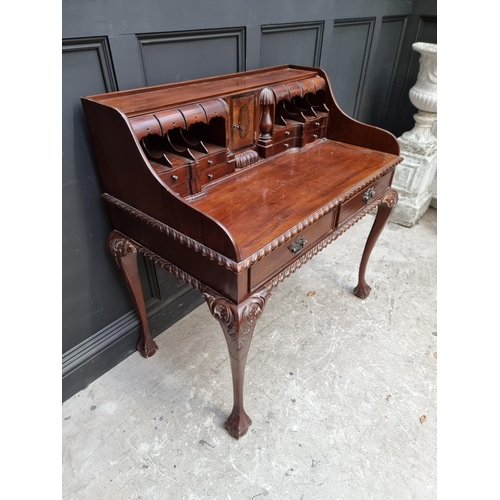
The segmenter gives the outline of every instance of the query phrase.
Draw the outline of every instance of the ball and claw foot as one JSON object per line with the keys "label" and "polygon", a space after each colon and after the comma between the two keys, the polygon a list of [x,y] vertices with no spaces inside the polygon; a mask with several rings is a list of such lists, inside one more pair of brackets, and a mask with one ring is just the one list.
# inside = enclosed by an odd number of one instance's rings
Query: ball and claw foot
{"label": "ball and claw foot", "polygon": [[137,348],[141,355],[145,358],[146,358],[150,357],[154,355],[158,349],[158,347],[156,343],[155,343],[153,339],[150,339],[146,340],[141,340],[137,346]]}
{"label": "ball and claw foot", "polygon": [[365,283],[359,283],[357,287],[354,289],[353,293],[359,298],[364,299],[368,297],[370,293],[371,289],[371,287]]}
{"label": "ball and claw foot", "polygon": [[226,421],[224,425],[228,431],[230,435],[238,439],[246,434],[252,422],[250,418],[245,412],[237,413],[233,411]]}

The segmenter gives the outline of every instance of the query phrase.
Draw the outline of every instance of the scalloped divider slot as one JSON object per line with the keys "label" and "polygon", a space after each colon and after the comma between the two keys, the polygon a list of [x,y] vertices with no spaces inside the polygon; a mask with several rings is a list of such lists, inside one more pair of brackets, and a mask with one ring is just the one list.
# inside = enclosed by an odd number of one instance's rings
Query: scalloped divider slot
{"label": "scalloped divider slot", "polygon": [[317,112],[317,111],[328,113],[329,110],[325,103],[325,92],[322,90],[318,90],[315,94],[311,93],[304,96],[306,103],[310,106]]}
{"label": "scalloped divider slot", "polygon": [[312,105],[309,104],[305,98],[297,96],[292,99],[293,104],[295,108],[306,116],[318,117],[317,116],[317,114]]}
{"label": "scalloped divider slot", "polygon": [[190,161],[194,161],[195,157],[189,148],[172,140],[170,132],[169,130],[166,135],[162,136],[155,134],[147,136],[141,140],[141,144],[146,155],[149,159],[166,167],[173,167],[185,164]]}
{"label": "scalloped divider slot", "polygon": [[[226,151],[226,144],[225,121],[224,117],[216,116],[210,120],[208,124],[200,121],[192,124],[187,130],[183,127],[175,127],[160,133],[158,128],[153,129],[152,125],[158,121],[152,121],[149,127],[143,126],[142,133],[146,134],[151,130],[155,130],[154,134],[145,135],[140,142],[147,157],[154,162],[167,167],[176,167],[187,163],[199,161],[203,157]],[[170,113],[169,118],[179,118]],[[184,119],[180,123],[185,124]]]}
{"label": "scalloped divider slot", "polygon": [[208,155],[208,151],[201,140],[195,136],[191,136],[186,133],[180,128],[175,128],[175,129],[168,131],[167,134],[169,141],[176,149],[188,150],[192,150],[200,152]]}
{"label": "scalloped divider slot", "polygon": [[[276,147],[281,140],[290,148],[293,144],[302,147],[317,139],[325,136],[328,112],[328,108],[325,104],[325,91],[316,87],[324,83],[321,78],[317,81],[309,80],[296,85],[287,84],[284,88],[273,87],[276,96],[289,96],[278,101],[275,107],[273,134],[273,142]],[[300,96],[299,89],[313,90]],[[274,148],[273,154],[277,154],[279,149]],[[302,137],[297,144],[296,137]]]}
{"label": "scalloped divider slot", "polygon": [[278,122],[282,123],[283,121],[288,122],[286,121],[291,120],[302,123],[306,123],[307,119],[305,115],[298,109],[296,107],[293,101],[282,100],[277,104],[276,109],[276,117],[278,117]]}
{"label": "scalloped divider slot", "polygon": [[184,157],[189,160],[196,160],[192,153],[190,149],[182,144],[176,142],[176,138],[175,129],[168,131],[164,138],[166,137],[167,141],[166,140],[167,153],[169,152]]}
{"label": "scalloped divider slot", "polygon": [[206,148],[213,147],[226,148],[226,125],[224,117],[215,117],[210,120],[208,124],[202,123],[201,122],[195,123],[189,127],[187,131],[183,131],[184,135],[191,141],[197,140],[203,142]]}

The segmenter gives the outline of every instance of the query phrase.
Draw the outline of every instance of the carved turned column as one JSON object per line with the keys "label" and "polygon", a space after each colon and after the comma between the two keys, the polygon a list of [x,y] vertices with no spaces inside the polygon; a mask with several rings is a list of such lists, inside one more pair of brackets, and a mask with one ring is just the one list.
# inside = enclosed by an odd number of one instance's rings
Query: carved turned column
{"label": "carved turned column", "polygon": [[266,158],[272,154],[272,137],[271,133],[273,129],[273,119],[272,112],[275,100],[273,91],[269,88],[264,88],[260,95],[260,102],[262,109],[262,114],[260,124],[260,132],[258,144],[259,155]]}
{"label": "carved turned column", "polygon": [[354,294],[358,297],[363,299],[369,296],[371,288],[365,281],[365,276],[367,264],[374,246],[378,239],[389,218],[394,207],[398,201],[398,194],[394,189],[390,189],[383,197],[378,207],[376,217],[366,243],[360,264],[358,285],[354,288]]}
{"label": "carved turned column", "polygon": [[243,404],[243,395],[244,375],[247,357],[256,322],[263,312],[267,300],[271,294],[270,287],[265,286],[240,304],[235,304],[227,299],[213,292],[209,293],[203,293],[212,314],[219,322],[225,335],[230,357],[232,376],[234,401],[232,411],[225,423],[225,427],[232,436],[238,439],[246,434],[252,422],[249,416],[245,412]]}
{"label": "carved turned column", "polygon": [[137,348],[143,357],[147,358],[155,354],[158,348],[151,335],[149,327],[141,282],[137,262],[137,248],[135,244],[118,231],[114,230],[110,234],[108,238],[108,249],[114,258],[124,277],[127,285],[133,297],[139,316],[141,327],[141,335]]}

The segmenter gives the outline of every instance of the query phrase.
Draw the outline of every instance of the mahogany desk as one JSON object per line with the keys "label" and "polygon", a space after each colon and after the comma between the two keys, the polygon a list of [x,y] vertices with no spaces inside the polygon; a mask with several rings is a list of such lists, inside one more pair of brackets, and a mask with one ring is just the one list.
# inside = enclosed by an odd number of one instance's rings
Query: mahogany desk
{"label": "mahogany desk", "polygon": [[353,293],[365,299],[371,291],[365,280],[366,263],[397,199],[397,193],[390,187],[395,167],[401,160],[396,138],[386,131],[361,123],[345,115],[336,104],[327,76],[320,68],[282,66],[229,75],[85,97],[82,102],[90,131],[114,229],[108,238],[108,247],[121,270],[134,299],[141,322],[141,337],[137,348],[145,358],[151,356],[158,350],[149,329],[137,263],[137,253],[141,254],[201,291],[213,316],[220,322],[230,353],[235,405],[224,426],[237,439],[246,433],[252,422],[243,407],[244,371],[253,331],[273,288],[369,212],[378,207],[377,215],[366,243],[359,270],[359,282]]}

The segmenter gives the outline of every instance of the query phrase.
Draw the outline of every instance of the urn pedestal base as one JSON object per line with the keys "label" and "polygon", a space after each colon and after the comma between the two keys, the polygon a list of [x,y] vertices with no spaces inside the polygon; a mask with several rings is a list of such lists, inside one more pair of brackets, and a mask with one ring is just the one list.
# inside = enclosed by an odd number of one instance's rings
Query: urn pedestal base
{"label": "urn pedestal base", "polygon": [[431,203],[433,196],[431,190],[422,196],[414,199],[398,191],[399,195],[399,201],[397,207],[393,212],[390,221],[406,227],[411,227],[416,224],[423,215],[428,209]]}
{"label": "urn pedestal base", "polygon": [[[416,224],[429,207],[433,197],[431,186],[437,170],[437,164],[436,141],[425,144],[419,143],[408,143],[403,137],[398,140],[401,146],[401,155],[405,159],[396,169],[393,181],[393,186],[399,194],[399,200],[390,217],[390,221],[406,227],[411,227]],[[426,147],[429,154],[424,154]]]}

